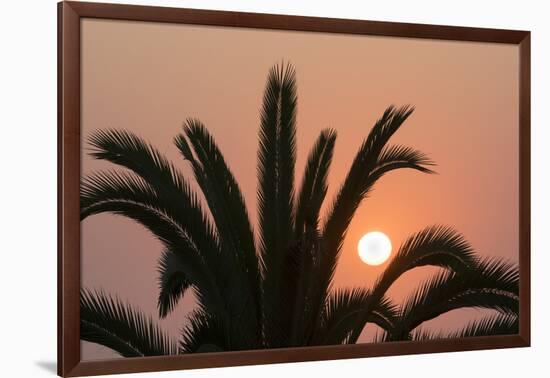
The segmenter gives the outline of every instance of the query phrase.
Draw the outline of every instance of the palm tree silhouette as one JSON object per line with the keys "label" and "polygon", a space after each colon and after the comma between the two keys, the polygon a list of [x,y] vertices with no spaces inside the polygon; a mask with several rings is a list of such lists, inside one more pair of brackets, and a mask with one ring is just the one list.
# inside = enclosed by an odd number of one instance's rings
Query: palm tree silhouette
{"label": "palm tree silhouette", "polygon": [[[192,168],[196,182],[206,201],[201,201],[185,177],[154,147],[128,131],[102,129],[90,135],[91,156],[127,168],[123,171],[100,171],[84,178],[81,187],[81,219],[104,212],[122,215],[142,224],[164,245],[159,262],[160,288],[158,307],[160,318],[172,311],[187,290],[191,290],[196,296],[196,308],[189,316],[179,342],[173,341],[140,311],[101,291],[81,290],[81,339],[110,347],[124,357],[349,343],[356,343],[366,323],[375,323],[385,331],[376,341],[410,340],[515,333],[518,328],[518,268],[498,259],[480,259],[461,235],[448,227],[432,226],[418,232],[405,241],[372,288],[332,289],[333,279],[347,229],[356,211],[379,178],[391,171],[407,168],[430,174],[433,162],[424,154],[409,147],[389,144],[389,140],[413,112],[413,107],[389,107],[375,124],[362,144],[347,175],[325,217],[321,219],[320,211],[327,192],[329,171],[337,134],[330,128],[322,131],[309,154],[299,191],[295,189],[296,133],[296,112],[297,102],[295,72],[291,65],[272,67],[268,75],[261,112],[257,177],[259,181],[257,194],[259,218],[256,239],[239,185],[206,127],[197,119],[187,119],[182,133],[175,138],[175,145]],[[450,334],[427,332],[420,327],[423,323],[451,310],[468,307],[492,309],[497,313]],[[387,289],[406,272],[420,266],[439,266],[443,271],[431,277],[398,306],[386,296]]]}

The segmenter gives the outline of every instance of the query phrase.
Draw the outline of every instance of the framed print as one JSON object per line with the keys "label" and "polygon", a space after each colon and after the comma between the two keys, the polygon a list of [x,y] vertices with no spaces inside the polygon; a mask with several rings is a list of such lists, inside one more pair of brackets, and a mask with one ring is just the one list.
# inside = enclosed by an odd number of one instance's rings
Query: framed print
{"label": "framed print", "polygon": [[530,32],[518,31],[75,2],[59,2],[58,90],[59,120],[58,374],[64,376],[89,375],[530,346]]}

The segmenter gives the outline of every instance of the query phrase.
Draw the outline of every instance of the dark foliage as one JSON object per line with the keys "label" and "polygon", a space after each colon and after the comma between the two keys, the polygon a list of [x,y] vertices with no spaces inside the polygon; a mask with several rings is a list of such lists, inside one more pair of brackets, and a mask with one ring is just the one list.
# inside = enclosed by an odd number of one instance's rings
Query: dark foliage
{"label": "dark foliage", "polygon": [[151,318],[113,298],[101,292],[90,292],[83,290],[80,297],[80,308],[81,340],[97,343],[108,347],[125,357],[164,355],[177,353],[177,344],[171,341],[168,336],[159,329],[153,322]]}

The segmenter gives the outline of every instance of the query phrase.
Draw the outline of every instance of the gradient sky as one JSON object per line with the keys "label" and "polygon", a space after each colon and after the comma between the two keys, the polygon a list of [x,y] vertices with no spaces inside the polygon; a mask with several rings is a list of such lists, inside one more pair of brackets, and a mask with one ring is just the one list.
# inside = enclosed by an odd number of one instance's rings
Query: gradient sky
{"label": "gradient sky", "polygon": [[[297,72],[298,94],[296,178],[300,183],[307,155],[320,131],[328,126],[337,129],[338,135],[329,181],[328,206],[344,178],[363,139],[388,105],[412,104],[417,109],[391,141],[420,149],[436,162],[438,175],[426,175],[411,171],[398,171],[383,177],[358,210],[348,232],[335,279],[335,286],[370,286],[387,264],[375,267],[363,264],[357,254],[356,245],[362,234],[374,230],[384,231],[391,239],[395,250],[408,235],[434,224],[447,224],[462,232],[481,256],[499,256],[518,262],[518,48],[512,45],[230,28],[84,19],[82,23],[82,174],[115,166],[88,158],[85,138],[95,130],[103,128],[127,129],[145,138],[164,153],[192,180],[192,175],[173,144],[173,137],[180,132],[184,120],[189,117],[199,118],[214,136],[241,186],[252,220],[256,222],[256,165],[259,112],[267,73],[271,66],[284,60],[293,63]],[[162,247],[144,228],[124,218],[111,215],[97,215],[82,222],[82,286],[88,288],[103,289],[140,308],[157,319],[156,303],[158,291],[156,266]],[[432,329],[454,329],[481,315],[481,310],[459,310],[426,323]],[[420,268],[403,276],[388,294],[397,301],[402,300],[419,281],[433,273],[434,268]],[[176,337],[193,303],[192,296],[187,296],[172,315],[159,323]],[[106,348],[83,342],[82,359],[115,357]],[[368,341],[377,327],[363,333],[360,341]]]}

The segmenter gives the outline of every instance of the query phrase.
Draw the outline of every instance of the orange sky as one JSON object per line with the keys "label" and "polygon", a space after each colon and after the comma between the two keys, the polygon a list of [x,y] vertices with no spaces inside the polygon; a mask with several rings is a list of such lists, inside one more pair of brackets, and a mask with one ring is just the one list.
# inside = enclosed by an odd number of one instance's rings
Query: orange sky
{"label": "orange sky", "polygon": [[[362,140],[388,105],[413,104],[417,109],[391,141],[415,147],[428,154],[437,164],[438,175],[426,175],[409,171],[392,172],[380,180],[370,198],[361,205],[348,232],[335,280],[336,286],[371,285],[386,264],[376,267],[363,265],[356,252],[357,241],[366,231],[379,230],[389,235],[395,248],[410,234],[432,224],[447,224],[462,232],[480,254],[500,256],[518,262],[518,47],[509,45],[227,28],[99,20],[82,21],[82,135],[86,137],[97,128],[124,128],[144,137],[167,155],[192,181],[192,176],[172,142],[187,117],[199,118],[214,136],[241,186],[252,218],[256,220],[256,164],[259,111],[268,68],[284,59],[295,66],[298,80],[297,153],[297,184],[301,181],[306,156],[319,132],[326,127],[336,128],[338,135],[329,181],[328,205],[341,183]],[[89,288],[102,288],[139,307],[156,318],[157,279],[156,264],[162,246],[140,226],[120,217],[99,214],[82,222],[82,286]],[[390,291],[395,300],[402,299],[419,279],[428,277],[431,268],[421,268],[404,276]],[[435,328],[454,328],[479,315],[477,310],[462,310],[431,321],[429,326]],[[193,302],[188,296],[172,315],[159,323],[176,336]],[[86,359],[114,356],[104,348],[83,343],[82,357]],[[83,143],[82,174],[114,166],[89,159]],[[368,341],[368,331],[360,340]]]}

